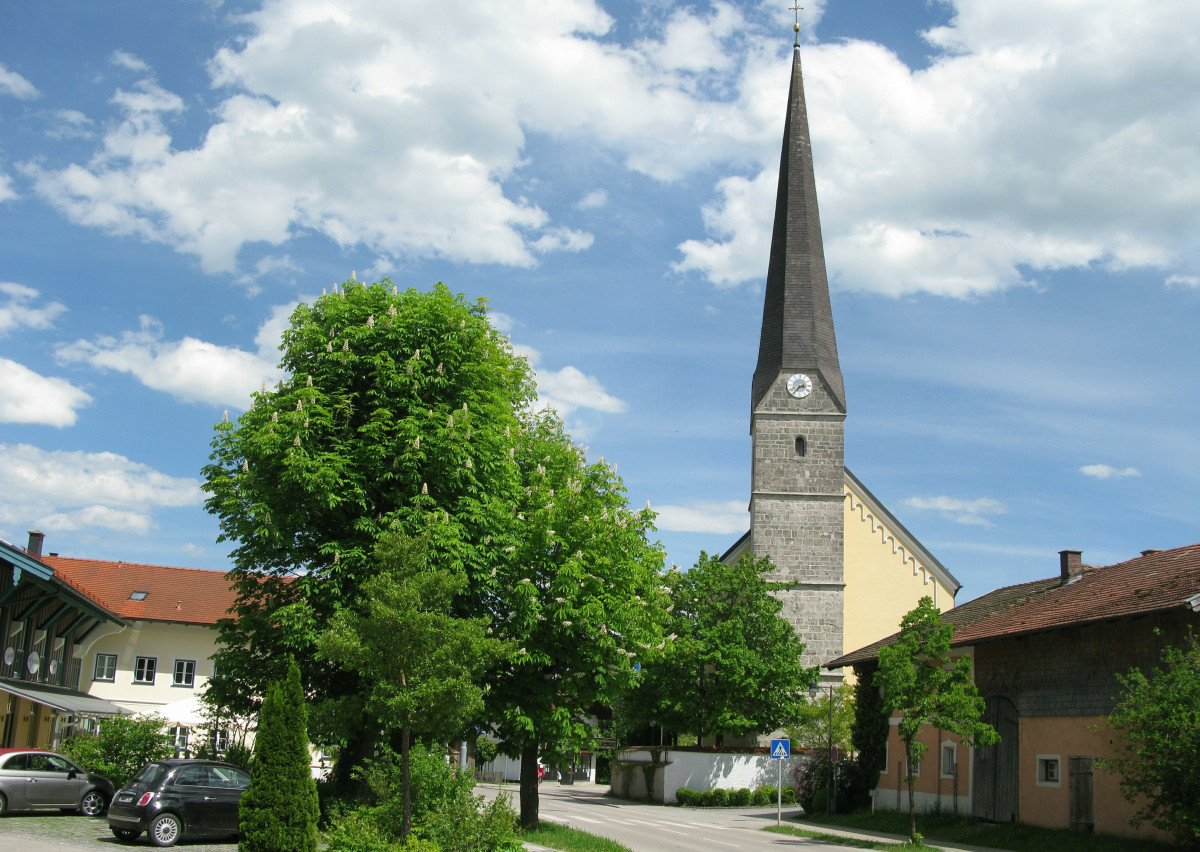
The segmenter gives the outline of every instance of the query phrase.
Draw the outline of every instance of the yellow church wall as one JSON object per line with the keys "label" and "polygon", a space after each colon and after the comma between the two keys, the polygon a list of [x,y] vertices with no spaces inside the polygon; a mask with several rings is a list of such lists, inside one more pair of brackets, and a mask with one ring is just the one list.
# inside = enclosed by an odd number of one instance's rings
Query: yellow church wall
{"label": "yellow church wall", "polygon": [[938,578],[938,571],[922,559],[906,541],[907,535],[880,517],[884,513],[873,509],[870,499],[856,493],[847,482],[845,489],[844,518],[844,651],[849,652],[868,645],[897,631],[902,617],[915,606],[922,596],[930,596],[941,611],[953,608],[956,590]]}

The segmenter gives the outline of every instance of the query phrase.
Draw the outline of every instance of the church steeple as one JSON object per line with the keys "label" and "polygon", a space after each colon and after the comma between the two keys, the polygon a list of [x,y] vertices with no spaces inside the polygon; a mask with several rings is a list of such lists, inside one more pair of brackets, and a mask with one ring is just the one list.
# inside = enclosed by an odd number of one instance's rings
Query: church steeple
{"label": "church steeple", "polygon": [[817,373],[827,386],[828,394],[840,412],[846,410],[843,378],[838,357],[823,249],[799,49],[794,48],[791,79],[779,173],[775,215],[766,286],[759,356],[752,383],[752,410],[757,408],[782,371]]}

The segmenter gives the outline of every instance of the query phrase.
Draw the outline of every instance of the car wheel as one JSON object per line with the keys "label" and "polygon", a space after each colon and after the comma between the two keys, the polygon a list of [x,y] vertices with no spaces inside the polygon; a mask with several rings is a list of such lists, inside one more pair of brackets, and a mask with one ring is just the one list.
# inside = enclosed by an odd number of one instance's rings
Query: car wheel
{"label": "car wheel", "polygon": [[113,827],[112,832],[117,839],[124,843],[133,843],[142,832],[132,829],[117,828]]}
{"label": "car wheel", "polygon": [[98,790],[90,790],[83,796],[80,806],[80,810],[85,816],[94,817],[101,815],[104,811],[107,803],[104,795]]}
{"label": "car wheel", "polygon": [[0,816],[7,815],[7,802],[5,796],[2,794],[0,794]]}
{"label": "car wheel", "polygon": [[182,835],[182,825],[180,819],[172,813],[161,813],[153,819],[148,828],[148,837],[152,845],[160,847],[167,847],[175,845],[180,839]]}

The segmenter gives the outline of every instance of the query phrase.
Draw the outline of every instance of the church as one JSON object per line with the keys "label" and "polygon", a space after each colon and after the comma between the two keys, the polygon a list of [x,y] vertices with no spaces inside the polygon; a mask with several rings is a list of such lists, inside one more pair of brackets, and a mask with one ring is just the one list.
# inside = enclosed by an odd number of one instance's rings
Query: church
{"label": "church", "polygon": [[748,553],[769,557],[775,568],[766,578],[779,585],[782,613],[806,644],[805,666],[818,666],[892,633],[921,597],[930,596],[942,611],[953,607],[960,583],[845,466],[844,443],[847,397],[838,355],[823,248],[798,40],[794,48],[757,365],[752,378],[750,432],[752,440],[750,530],[721,557],[729,563]]}

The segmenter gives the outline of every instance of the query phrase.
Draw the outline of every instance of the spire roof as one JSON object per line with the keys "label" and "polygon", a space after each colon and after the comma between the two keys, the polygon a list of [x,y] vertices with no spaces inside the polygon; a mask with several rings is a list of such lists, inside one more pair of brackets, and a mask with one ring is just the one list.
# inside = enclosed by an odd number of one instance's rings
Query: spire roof
{"label": "spire roof", "polygon": [[799,49],[794,48],[791,80],[781,157],[775,215],[765,295],[759,357],[752,384],[752,408],[757,407],[781,371],[815,371],[823,379],[840,411],[845,411],[844,384],[838,357],[823,249]]}

